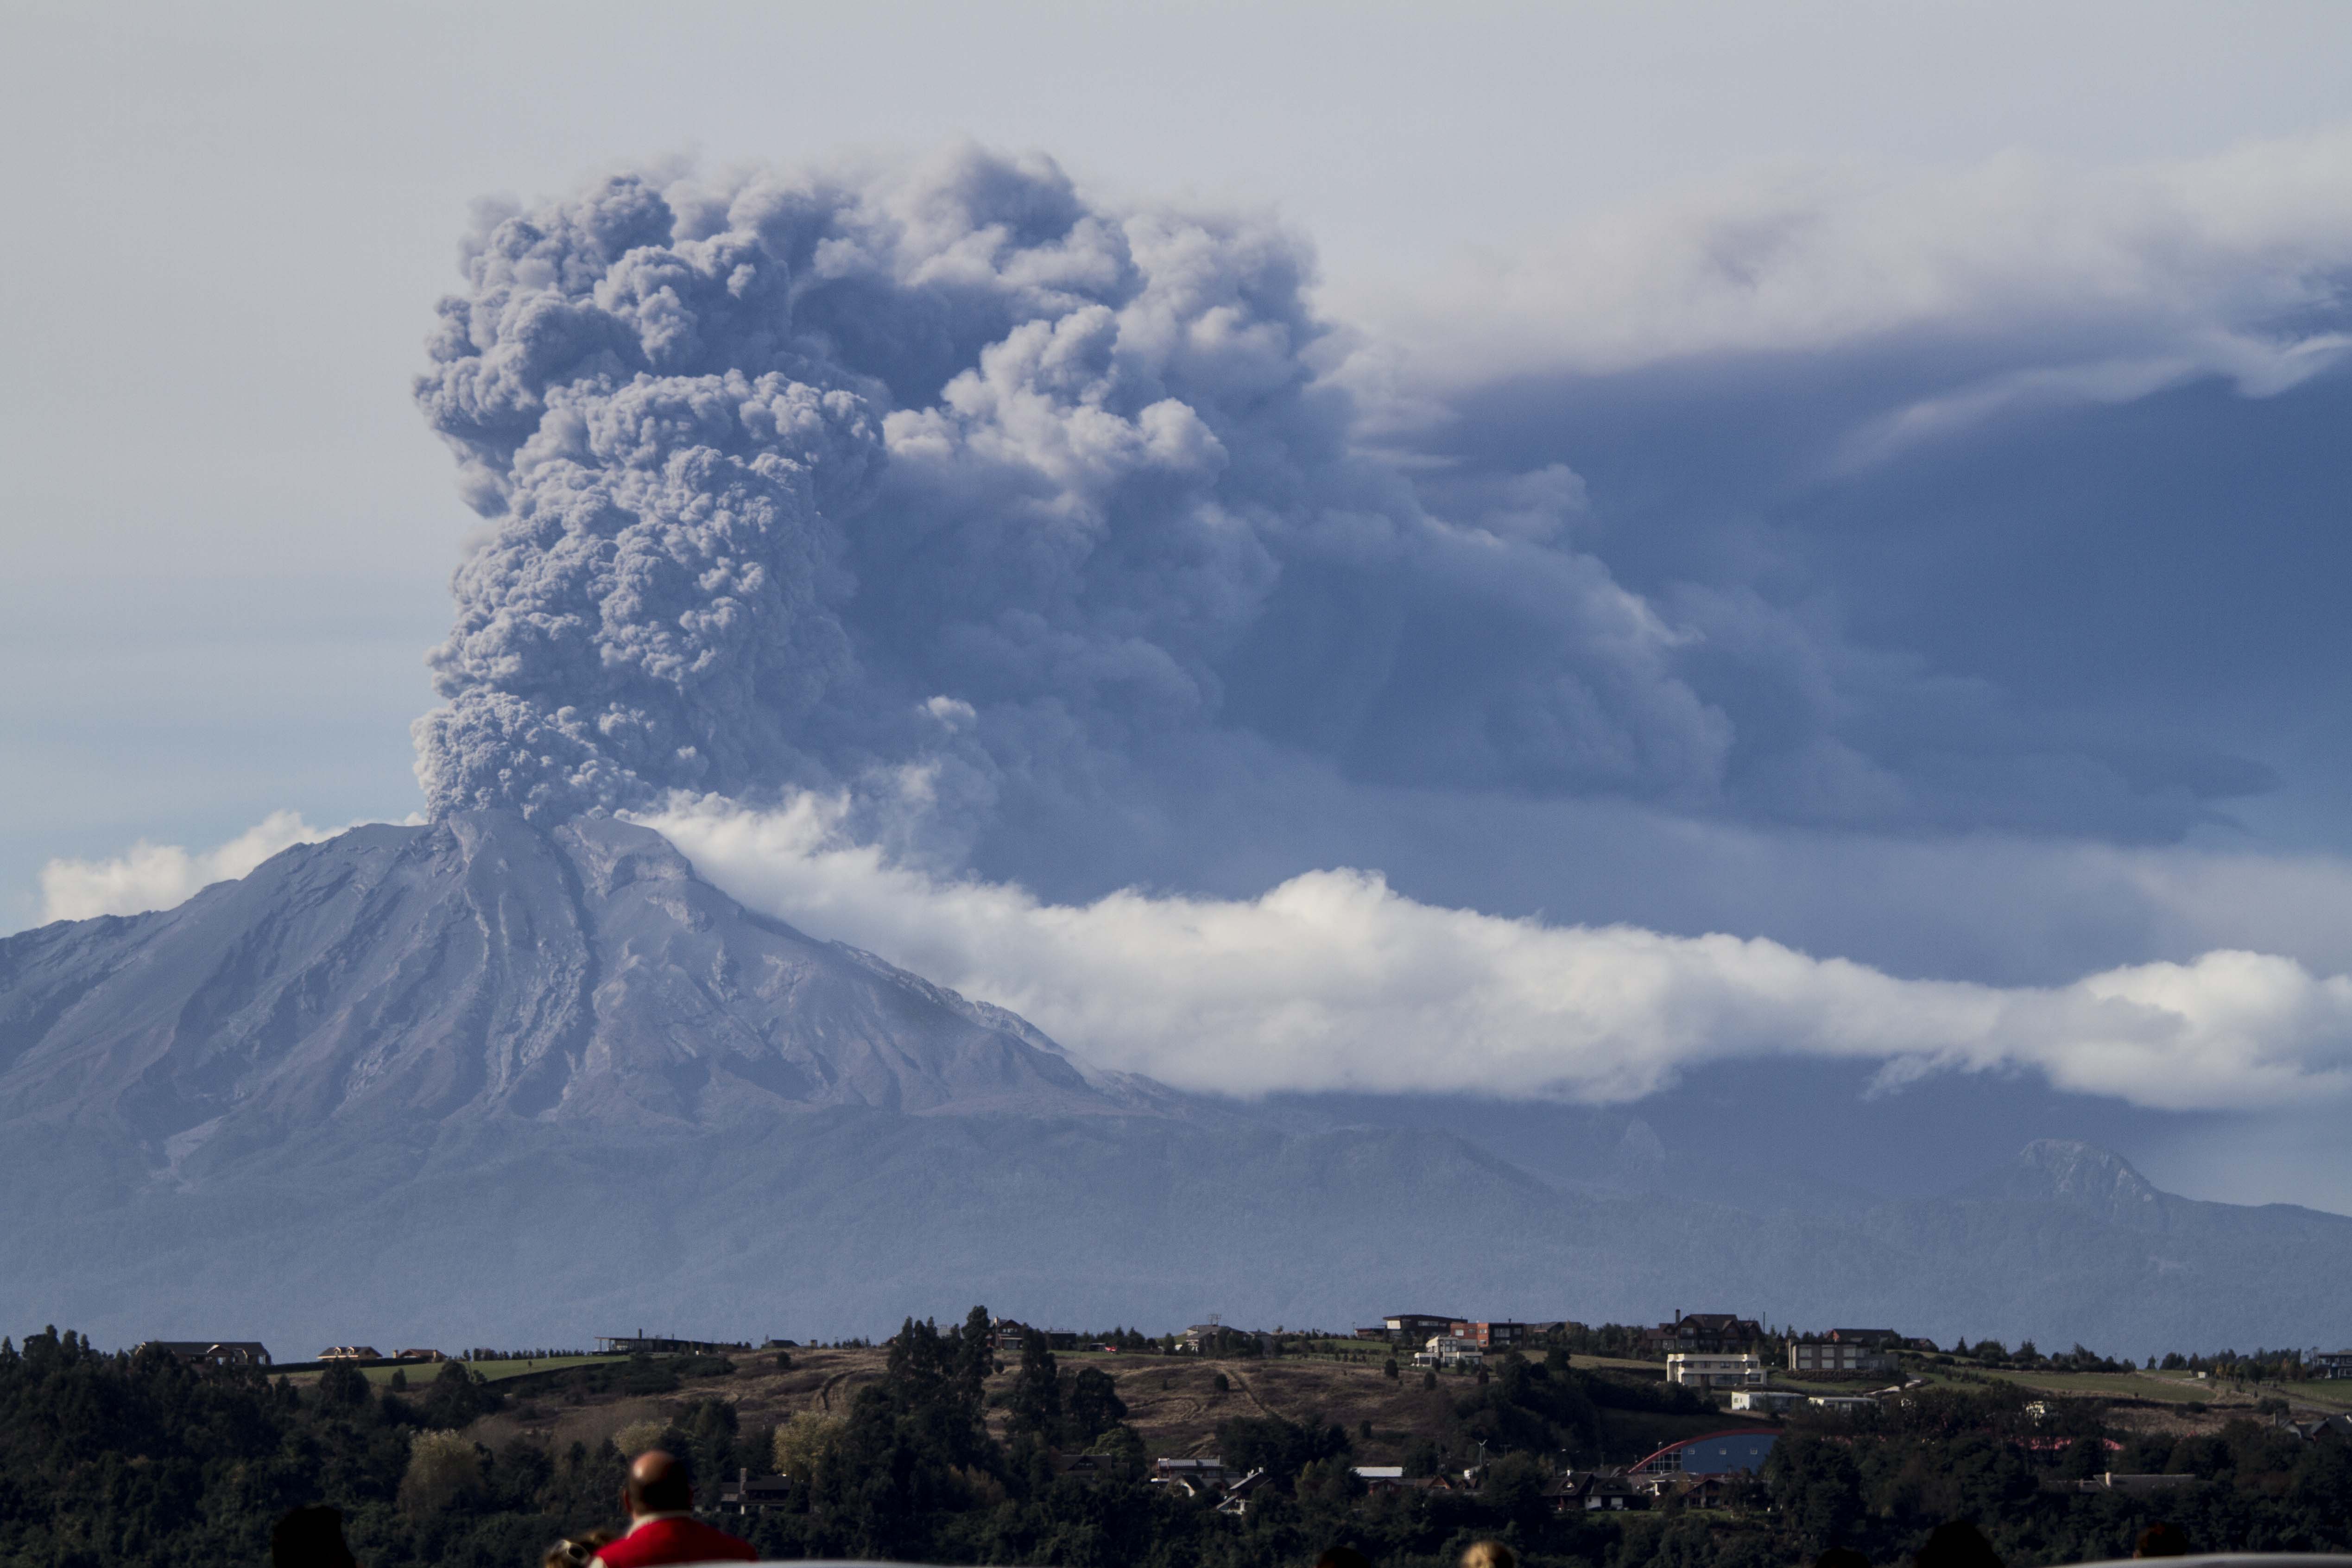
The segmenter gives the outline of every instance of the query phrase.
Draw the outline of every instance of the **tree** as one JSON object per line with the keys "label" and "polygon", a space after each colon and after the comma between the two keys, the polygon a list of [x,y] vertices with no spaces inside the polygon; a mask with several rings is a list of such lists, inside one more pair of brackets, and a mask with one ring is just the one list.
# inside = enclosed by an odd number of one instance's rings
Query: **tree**
{"label": "tree", "polygon": [[1234,1417],[1220,1424],[1216,1429],[1220,1456],[1229,1468],[1244,1472],[1264,1468],[1276,1481],[1286,1481],[1307,1465],[1321,1460],[1335,1459],[1349,1452],[1352,1445],[1344,1427],[1315,1418],[1300,1424],[1276,1415]]}
{"label": "tree", "polygon": [[400,1507],[413,1514],[427,1514],[444,1511],[480,1492],[482,1480],[479,1454],[475,1445],[456,1432],[421,1431],[414,1435],[407,1465],[399,1488]]}
{"label": "tree", "polygon": [[772,1460],[779,1474],[805,1481],[832,1452],[846,1425],[845,1419],[806,1409],[795,1413],[789,1420],[775,1428],[772,1442]]}
{"label": "tree", "polygon": [[479,1415],[498,1408],[502,1402],[499,1395],[481,1383],[461,1363],[446,1362],[421,1403],[418,1415],[425,1426],[451,1429],[466,1426]]}
{"label": "tree", "polygon": [[372,1392],[365,1375],[358,1369],[347,1363],[339,1363],[330,1366],[321,1373],[316,1392],[320,1407],[328,1409],[355,1409],[370,1404]]}
{"label": "tree", "polygon": [[1076,1374],[1066,1404],[1066,1423],[1072,1444],[1087,1445],[1125,1420],[1129,1409],[1116,1393],[1114,1380],[1097,1367],[1086,1367]]}
{"label": "tree", "polygon": [[1011,1423],[1017,1428],[1036,1434],[1040,1438],[1050,1442],[1058,1435],[1063,1418],[1057,1366],[1043,1332],[1033,1328],[1024,1332],[1021,1365],[1008,1404]]}
{"label": "tree", "polygon": [[996,1370],[992,1346],[992,1320],[984,1305],[971,1307],[960,1331],[955,1335],[954,1369],[957,1380],[976,1405],[982,1400],[984,1380]]}

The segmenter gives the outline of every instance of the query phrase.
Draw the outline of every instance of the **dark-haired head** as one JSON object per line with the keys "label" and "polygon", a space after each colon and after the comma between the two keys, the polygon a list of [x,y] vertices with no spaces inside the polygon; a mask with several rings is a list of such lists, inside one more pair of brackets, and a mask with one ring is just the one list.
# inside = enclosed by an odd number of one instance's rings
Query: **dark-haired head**
{"label": "dark-haired head", "polygon": [[1813,1560],[1812,1568],[1873,1568],[1866,1554],[1849,1547],[1831,1547],[1819,1553]]}
{"label": "dark-haired head", "polygon": [[2160,1521],[2146,1528],[2137,1536],[2133,1555],[2137,1558],[2175,1557],[2191,1555],[2190,1547],[2184,1531],[2170,1522]]}
{"label": "dark-haired head", "polygon": [[1371,1562],[1366,1554],[1351,1546],[1336,1545],[1325,1550],[1315,1562],[1314,1568],[1372,1568]]}

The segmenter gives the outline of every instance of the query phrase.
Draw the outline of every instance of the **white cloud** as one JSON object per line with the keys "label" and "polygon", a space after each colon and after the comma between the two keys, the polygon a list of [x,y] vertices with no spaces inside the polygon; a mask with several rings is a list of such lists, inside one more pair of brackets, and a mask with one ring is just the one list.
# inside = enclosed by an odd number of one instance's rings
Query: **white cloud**
{"label": "white cloud", "polygon": [[1905,979],[1758,938],[1670,936],[1632,927],[1556,926],[1423,904],[1396,895],[1378,875],[1340,869],[1296,877],[1255,900],[1227,900],[1119,892],[1080,907],[1045,904],[1017,886],[942,879],[901,866],[846,835],[840,805],[806,795],[772,814],[708,800],[643,819],[675,840],[705,876],[752,906],[881,954],[936,981],[1020,1012],[1090,1059],[1188,1088],[1250,1095],[1285,1089],[1467,1092],[1604,1102],[1638,1099],[1710,1060],[1800,1054],[1884,1063],[1894,1079],[1944,1069],[2035,1069],[2059,1087],[2166,1109],[2303,1105],[2352,1087],[2352,978],[2315,976],[2292,959],[2223,949],[2188,962],[2123,966],[2049,988]]}
{"label": "white cloud", "polygon": [[295,811],[280,810],[239,836],[210,850],[192,852],[182,847],[139,841],[121,857],[99,860],[51,859],[39,873],[44,921],[131,914],[174,907],[205,887],[219,881],[242,878],[273,855],[291,846],[324,840],[341,829],[312,827]]}
{"label": "white cloud", "polygon": [[[1943,173],[1865,167],[1763,169],[1624,209],[1551,238],[1457,262],[1450,271],[1346,302],[1408,346],[1413,371],[1443,384],[1559,370],[1596,374],[1712,354],[1832,352],[1896,339],[2016,344],[2025,364],[1990,368],[1961,398],[2114,397],[2151,376],[2163,385],[2192,374],[2229,376],[2250,396],[2278,393],[2341,359],[2344,339],[2285,323],[2335,304],[2352,251],[2352,125],[2184,162],[2120,169],[2074,167],[2018,152]],[[2005,378],[2033,366],[2061,373],[2003,392]]]}

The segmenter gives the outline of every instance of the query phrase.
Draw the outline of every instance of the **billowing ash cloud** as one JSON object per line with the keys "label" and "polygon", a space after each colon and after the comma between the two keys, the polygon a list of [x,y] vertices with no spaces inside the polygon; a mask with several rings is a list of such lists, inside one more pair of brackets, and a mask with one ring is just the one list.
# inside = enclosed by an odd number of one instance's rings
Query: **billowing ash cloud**
{"label": "billowing ash cloud", "polygon": [[496,523],[457,577],[458,624],[432,661],[446,705],[418,722],[419,770],[434,810],[502,804],[542,814],[644,805],[674,789],[752,796],[787,785],[867,781],[918,763],[935,801],[980,803],[1102,790],[1144,750],[1223,728],[1334,756],[1353,772],[1397,780],[1705,796],[1717,789],[1727,726],[1670,668],[1684,637],[1563,537],[1575,501],[1573,475],[1538,476],[1494,517],[1459,525],[1430,516],[1401,477],[1349,448],[1352,406],[1321,374],[1338,357],[1331,331],[1307,310],[1308,259],[1297,240],[1260,222],[1090,210],[1056,169],[969,153],[901,180],[759,179],[725,192],[664,195],[632,178],[497,226],[469,261],[470,291],[446,302],[419,403],[460,458],[467,498]]}
{"label": "billowing ash cloud", "polygon": [[[758,175],[719,189],[626,178],[498,224],[473,244],[467,292],[446,302],[418,397],[491,527],[457,574],[458,623],[433,662],[446,705],[418,722],[419,768],[433,811],[499,803],[540,814],[651,807],[678,791],[770,803],[793,788],[849,792],[875,833],[922,826],[898,847],[1045,885],[1190,879],[1200,860],[1151,848],[1256,833],[1231,863],[1299,869],[1297,822],[1325,822],[1380,800],[1608,800],[1769,823],[1893,831],[1995,828],[2160,841],[2217,818],[2214,803],[2269,787],[2272,771],[2138,702],[2111,716],[2020,662],[2016,637],[1962,637],[1934,595],[1906,615],[1895,597],[1948,579],[1906,563],[1949,533],[1913,520],[1960,503],[1944,469],[1906,489],[1881,471],[1811,538],[1772,510],[1821,494],[1856,441],[1933,419],[1918,386],[1759,384],[1719,407],[1665,400],[1662,431],[1642,426],[1640,387],[1501,384],[1453,395],[1454,421],[1408,461],[1363,449],[1368,356],[1310,308],[1311,261],[1298,239],[1261,220],[1090,205],[1053,164],[962,153],[913,172]],[[2302,278],[2334,230],[2280,249],[2273,272]],[[2163,224],[2119,220],[2098,232],[2137,256]],[[2029,271],[2023,221],[2001,228],[2002,277]],[[1818,244],[1771,247],[1801,281],[1823,272]],[[2100,312],[2058,285],[2032,317]],[[2178,227],[2224,228],[2211,201],[2181,201]],[[1869,317],[1874,343],[1911,321],[1891,303]],[[2005,375],[2032,369],[1996,343],[1979,357]],[[2010,574],[1999,592],[2045,592],[2046,572]],[[1902,642],[1917,626],[1945,637],[1949,658]],[[1255,804],[1208,824],[1202,801]],[[2105,474],[2070,493],[2123,493]]]}

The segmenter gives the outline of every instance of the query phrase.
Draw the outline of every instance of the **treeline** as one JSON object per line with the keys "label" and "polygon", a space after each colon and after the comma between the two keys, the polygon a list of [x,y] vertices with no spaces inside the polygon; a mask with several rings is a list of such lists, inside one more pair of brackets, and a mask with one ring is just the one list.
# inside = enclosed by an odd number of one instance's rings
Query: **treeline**
{"label": "treeline", "polygon": [[[1149,1481],[1149,1464],[1114,1378],[1096,1365],[1071,1373],[1034,1336],[1007,1386],[995,1385],[986,1313],[959,1326],[908,1322],[890,1347],[885,1372],[835,1415],[804,1415],[781,1429],[742,1428],[733,1403],[706,1396],[674,1406],[667,1426],[627,1435],[687,1457],[709,1500],[719,1478],[780,1465],[793,1479],[788,1505],[733,1524],[771,1557],[880,1557],[948,1563],[1277,1568],[1343,1542],[1398,1568],[1447,1563],[1473,1538],[1509,1540],[1530,1563],[1646,1568],[1774,1568],[1838,1544],[1894,1563],[1946,1518],[1972,1518],[2015,1567],[2126,1554],[2137,1529],[2166,1516],[2204,1550],[2341,1551],[2352,1546],[2352,1446],[2242,1423],[2215,1436],[2171,1439],[2109,1431],[2096,1402],[2069,1399],[2030,1415],[2022,1390],[2002,1384],[1924,1389],[1859,1422],[1794,1421],[1762,1477],[1732,1490],[1721,1509],[1559,1515],[1549,1494],[1558,1466],[1622,1462],[1663,1435],[1686,1436],[1720,1418],[1681,1408],[1686,1390],[1570,1367],[1565,1355],[1501,1357],[1486,1380],[1449,1383],[1441,1431],[1414,1448],[1412,1469],[1457,1477],[1484,1451],[1489,1460],[1475,1489],[1422,1489],[1371,1496],[1350,1470],[1364,1436],[1330,1420],[1244,1415],[1217,1430],[1227,1463],[1267,1472],[1241,1515]],[[300,1392],[247,1369],[194,1370],[163,1353],[99,1354],[75,1335],[48,1332],[0,1351],[0,1564],[66,1568],[263,1560],[270,1521],[290,1507],[321,1501],[341,1507],[357,1555],[373,1567],[522,1568],[557,1534],[615,1522],[622,1451],[512,1440],[490,1449],[464,1430],[500,1399],[457,1363],[409,1393],[379,1392],[356,1372],[338,1368]],[[608,1384],[615,1391],[678,1376],[677,1366],[654,1360],[543,1373],[532,1397]],[[2196,1477],[2182,1489],[2146,1498],[2054,1489],[2108,1468]],[[1097,1455],[1104,1479],[1086,1482],[1055,1463],[1081,1451]],[[991,1393],[1000,1398],[1006,1433],[989,1430]]]}

